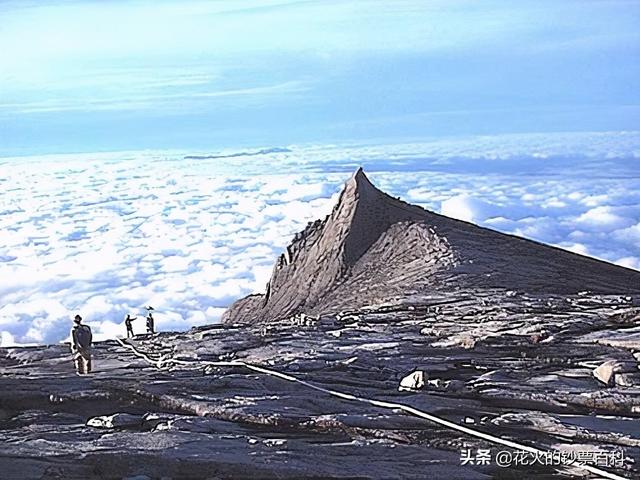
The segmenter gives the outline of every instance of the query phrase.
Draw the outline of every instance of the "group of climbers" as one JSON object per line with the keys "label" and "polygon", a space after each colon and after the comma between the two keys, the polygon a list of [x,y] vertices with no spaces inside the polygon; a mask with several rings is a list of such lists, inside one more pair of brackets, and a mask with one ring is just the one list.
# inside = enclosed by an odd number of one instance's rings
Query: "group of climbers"
{"label": "group of climbers", "polygon": [[[88,325],[82,324],[82,318],[79,314],[74,316],[74,325],[71,331],[71,349],[77,374],[81,375],[91,373],[92,369],[92,333],[91,329]],[[153,307],[147,306],[146,326],[147,332],[151,334],[155,333],[155,321],[152,314]],[[132,317],[128,313],[124,321],[127,334],[127,338],[135,336],[132,326],[132,321],[137,319],[137,317]]]}
{"label": "group of climbers", "polygon": [[[154,309],[150,306],[146,307],[147,312],[146,321],[146,325],[147,333],[151,333],[151,334],[155,333],[155,323],[152,313],[151,313]],[[132,322],[138,318],[136,317],[132,317],[128,313],[124,321],[126,328],[127,334],[127,338],[135,336],[132,326]]]}

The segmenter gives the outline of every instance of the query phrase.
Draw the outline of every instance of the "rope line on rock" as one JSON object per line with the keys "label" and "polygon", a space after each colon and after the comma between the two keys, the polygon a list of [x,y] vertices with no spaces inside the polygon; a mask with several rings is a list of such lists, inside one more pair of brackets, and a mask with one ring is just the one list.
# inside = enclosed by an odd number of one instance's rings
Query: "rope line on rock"
{"label": "rope line on rock", "polygon": [[[297,383],[318,391],[346,400],[360,402],[387,409],[400,410],[411,415],[422,418],[443,426],[493,443],[503,445],[518,450],[524,451],[538,455],[544,455],[550,452],[489,434],[464,426],[404,404],[393,402],[371,399],[321,387],[287,374],[241,361],[206,361],[202,360],[196,362],[200,365],[223,367],[243,367],[256,372],[283,379],[287,381]],[[132,350],[135,355],[154,365],[160,370],[164,364],[172,363],[187,366],[195,364],[194,362],[170,358],[166,359],[161,356],[159,360],[155,360],[139,350],[134,345],[124,342],[120,339],[115,339],[119,344]],[[614,480],[626,480],[625,478],[615,474],[587,464],[575,462],[563,465],[567,467],[578,468],[600,476]]]}

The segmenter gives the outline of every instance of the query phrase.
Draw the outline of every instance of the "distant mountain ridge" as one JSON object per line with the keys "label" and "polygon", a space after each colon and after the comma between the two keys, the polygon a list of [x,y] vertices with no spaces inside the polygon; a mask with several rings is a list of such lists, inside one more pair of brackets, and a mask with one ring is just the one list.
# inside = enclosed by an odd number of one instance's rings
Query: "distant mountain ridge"
{"label": "distant mountain ridge", "polygon": [[495,231],[440,215],[392,197],[375,188],[360,167],[347,182],[334,209],[325,219],[310,223],[304,231],[298,234],[277,261],[264,294],[251,295],[235,302],[223,315],[223,323],[251,323],[280,319],[297,313],[318,314],[392,300],[416,292],[435,290],[519,290],[537,294],[574,294],[585,290],[603,294],[623,294],[640,293],[640,272],[618,266],[529,240]]}
{"label": "distant mountain ridge", "polygon": [[184,156],[184,160],[195,159],[199,160],[210,159],[222,159],[240,157],[252,156],[267,155],[277,153],[289,153],[292,151],[288,148],[284,147],[274,147],[270,148],[261,149],[256,151],[244,151],[236,152],[228,154],[208,155],[190,155]]}

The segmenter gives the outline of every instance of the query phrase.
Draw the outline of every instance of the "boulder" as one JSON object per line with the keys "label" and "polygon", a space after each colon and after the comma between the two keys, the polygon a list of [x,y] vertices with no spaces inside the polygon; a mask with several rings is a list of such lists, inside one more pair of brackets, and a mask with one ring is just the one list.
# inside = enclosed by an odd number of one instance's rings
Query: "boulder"
{"label": "boulder", "polygon": [[425,372],[418,370],[416,370],[402,379],[398,388],[399,391],[413,391],[422,389],[425,385]]}
{"label": "boulder", "polygon": [[145,414],[142,418],[142,425],[144,428],[144,430],[152,430],[161,424],[165,424],[173,420],[173,416],[165,414],[160,414],[153,412]]}
{"label": "boulder", "polygon": [[429,379],[425,382],[428,386],[429,387],[433,387],[434,389],[438,389],[438,390],[443,388],[443,383],[442,379],[438,378],[434,378],[436,379]]}
{"label": "boulder", "polygon": [[615,360],[608,360],[593,370],[594,377],[606,385],[611,386],[615,384],[615,374],[620,373],[627,373],[637,371],[637,367],[634,362],[626,362]]}
{"label": "boulder", "polygon": [[118,413],[108,416],[101,416],[90,418],[85,425],[96,428],[107,429],[134,428],[141,427],[143,423],[143,417],[139,415],[135,415],[126,413]]}
{"label": "boulder", "polygon": [[462,348],[467,349],[472,349],[476,346],[476,341],[472,336],[468,335],[462,335],[464,336],[460,337],[459,344]]}

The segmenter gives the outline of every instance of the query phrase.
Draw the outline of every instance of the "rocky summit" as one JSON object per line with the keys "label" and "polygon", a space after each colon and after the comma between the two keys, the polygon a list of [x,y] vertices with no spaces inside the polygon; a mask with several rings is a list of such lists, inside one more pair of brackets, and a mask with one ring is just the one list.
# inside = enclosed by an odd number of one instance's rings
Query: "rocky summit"
{"label": "rocky summit", "polygon": [[180,333],[161,333],[99,343],[94,348],[94,373],[76,376],[67,344],[0,349],[0,477],[68,479],[118,478],[255,479],[326,479],[640,478],[640,273],[432,213],[383,194],[358,170],[347,183],[330,216],[307,226],[278,259],[265,293],[239,300],[225,314],[223,323]]}
{"label": "rocky summit", "polygon": [[374,187],[360,167],[347,182],[333,211],[325,219],[310,223],[304,231],[298,234],[277,261],[265,294],[249,296],[235,303],[223,316],[224,323],[253,323],[285,318],[295,314],[317,315],[336,312],[344,308],[356,308],[387,301],[397,301],[409,295],[430,292],[484,292],[495,289],[524,291],[535,294],[574,294],[583,291],[605,294],[637,293],[640,289],[640,273],[580,255],[436,214],[392,197]]}

